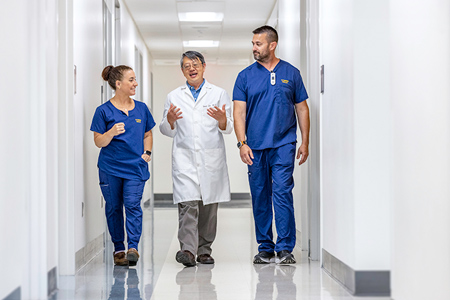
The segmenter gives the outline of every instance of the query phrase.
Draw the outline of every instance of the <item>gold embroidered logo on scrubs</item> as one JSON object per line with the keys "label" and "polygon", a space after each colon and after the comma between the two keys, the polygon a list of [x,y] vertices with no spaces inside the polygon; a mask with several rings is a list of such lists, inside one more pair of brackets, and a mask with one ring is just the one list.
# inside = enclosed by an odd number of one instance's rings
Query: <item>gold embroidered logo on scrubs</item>
{"label": "gold embroidered logo on scrubs", "polygon": [[288,83],[290,81],[288,80],[282,79],[283,84],[284,83]]}
{"label": "gold embroidered logo on scrubs", "polygon": [[138,123],[141,123],[141,119],[136,119],[134,120]]}

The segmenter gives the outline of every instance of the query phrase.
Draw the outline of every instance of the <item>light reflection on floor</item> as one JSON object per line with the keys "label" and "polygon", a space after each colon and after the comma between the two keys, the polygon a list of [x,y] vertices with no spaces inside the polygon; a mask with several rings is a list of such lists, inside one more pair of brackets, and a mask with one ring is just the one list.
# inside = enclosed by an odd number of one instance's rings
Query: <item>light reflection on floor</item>
{"label": "light reflection on floor", "polygon": [[227,300],[260,300],[273,299],[286,300],[293,299],[316,300],[349,300],[353,299],[376,300],[385,300],[389,298],[354,298],[320,268],[319,262],[309,262],[305,253],[296,248],[293,253],[299,263],[293,265],[283,266],[274,264],[264,265],[252,265],[252,259],[257,250],[257,246],[254,240],[253,221],[250,208],[219,208],[218,231],[212,254],[216,261],[216,265],[199,265],[187,269],[175,261],[175,254],[179,246],[176,236],[177,226],[177,210],[165,208],[153,209],[149,207],[144,209],[143,235],[139,246],[140,258],[137,267],[114,267],[112,259],[112,244],[108,241],[105,251],[97,256],[74,276],[59,276],[59,290],[51,299],[129,299],[168,300],[172,299],[189,300],[203,299],[208,300],[222,299]]}

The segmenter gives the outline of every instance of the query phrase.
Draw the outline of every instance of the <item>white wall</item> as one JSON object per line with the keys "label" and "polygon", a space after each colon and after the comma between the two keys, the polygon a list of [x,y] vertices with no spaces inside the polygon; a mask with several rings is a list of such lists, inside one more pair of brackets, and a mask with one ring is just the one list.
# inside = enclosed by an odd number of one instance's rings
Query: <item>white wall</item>
{"label": "white wall", "polygon": [[393,161],[392,242],[393,246],[392,269],[392,295],[394,300],[411,300],[428,299],[439,300],[450,299],[450,200],[450,163],[449,159],[450,147],[450,20],[450,2],[446,0],[433,0],[425,2],[400,0],[391,2],[390,7],[391,41],[391,93],[392,105],[387,108],[393,110]]}
{"label": "white wall", "polygon": [[390,129],[389,64],[389,22],[388,18],[389,0],[375,2],[346,0],[336,1],[322,0],[322,25],[322,63],[325,67],[325,91],[322,98],[321,124],[322,128],[322,206],[323,248],[343,262],[355,270],[390,270],[390,160]]}
{"label": "white wall", "polygon": [[[75,252],[104,232],[104,212],[101,206],[96,167],[98,151],[93,143],[93,134],[88,130],[94,110],[100,103],[101,72],[103,68],[103,31],[101,2],[78,1],[72,6],[71,0],[60,1],[46,0],[42,4],[35,1],[20,0],[3,4],[0,14],[0,25],[6,29],[17,22],[13,30],[0,30],[0,38],[8,43],[2,46],[1,66],[0,85],[3,92],[1,99],[2,107],[0,121],[2,127],[1,140],[7,141],[0,151],[0,183],[2,194],[0,200],[0,239],[5,246],[0,249],[1,257],[11,257],[11,250],[18,259],[5,259],[3,265],[8,271],[1,274],[0,299],[4,298],[19,287],[23,299],[47,299],[47,273],[53,268],[61,266],[61,274],[74,274]],[[133,45],[125,45],[123,51],[124,55],[134,54],[134,43],[142,49],[145,65],[151,65],[151,58],[135,28],[130,26],[124,30]],[[77,66],[77,94],[73,97],[73,60]],[[144,96],[149,97],[149,72],[144,70]],[[81,204],[86,203],[85,216],[81,218]],[[125,14],[125,24],[131,24],[129,16]]]}
{"label": "white wall", "polygon": [[[306,54],[301,48],[301,29],[304,30],[301,26],[300,1],[290,0],[279,0],[277,5],[278,11],[278,25],[277,29],[279,38],[277,54],[279,58],[288,62],[300,70],[305,86],[307,86],[306,65],[301,65],[301,62],[305,62]],[[308,234],[307,203],[309,180],[309,170],[310,158],[300,168],[298,165],[298,160],[296,160],[296,166],[294,169],[294,177],[295,185],[293,191],[295,211],[296,225],[297,230],[301,232],[301,237],[297,237],[301,243],[301,249],[308,250]],[[297,149],[302,144],[301,133],[297,128]]]}
{"label": "white wall", "polygon": [[[142,101],[147,104],[154,118],[155,118],[151,103],[151,74],[153,66],[153,59],[146,46],[139,31],[137,30],[134,22],[125,4],[120,0],[121,14],[121,35],[122,39],[121,42],[121,61],[116,63],[116,65],[121,64],[129,65],[136,70],[138,66],[135,66],[135,47],[138,49],[142,56],[143,71],[142,78],[138,78],[138,84],[143,86],[143,92],[142,99],[136,99]],[[143,197],[143,202],[153,197],[151,184],[153,179],[152,178],[146,182]],[[155,126],[152,131],[154,135],[159,129]],[[149,165],[149,170],[151,170],[151,165]]]}
{"label": "white wall", "polygon": [[[47,271],[56,266],[57,260],[57,217],[54,213],[57,209],[57,159],[54,155],[57,147],[57,84],[57,60],[54,59],[57,53],[56,32],[57,25],[56,0],[46,0],[40,5],[33,1],[16,1],[3,4],[0,19],[0,24],[5,30],[0,31],[0,37],[4,42],[0,59],[0,66],[3,71],[0,77],[0,86],[3,92],[1,97],[2,109],[0,120],[2,128],[1,139],[5,142],[1,150],[0,184],[2,193],[0,203],[0,238],[3,246],[0,253],[5,258],[11,257],[11,250],[18,259],[5,259],[3,266],[9,271],[1,275],[0,298],[7,297],[11,292],[20,287],[22,297],[29,299],[42,299],[47,297]],[[9,28],[17,22],[13,30]]]}
{"label": "white wall", "polygon": [[[105,231],[104,216],[98,179],[97,162],[99,150],[93,142],[93,134],[90,129],[93,114],[97,106],[101,104],[101,87],[103,83],[101,75],[104,66],[103,49],[103,14],[102,1],[93,2],[88,0],[74,1],[73,16],[74,22],[73,26],[74,64],[77,68],[76,85],[76,93],[73,98],[75,161],[75,212],[75,251],[78,251]],[[82,205],[84,201],[84,214],[82,217]]]}
{"label": "white wall", "polygon": [[[12,128],[11,124],[15,124],[14,130],[2,130],[0,134],[1,140],[8,141],[9,146],[0,148],[0,189],[2,193],[0,201],[0,239],[4,245],[16,245],[16,256],[25,257],[28,252],[25,246],[25,239],[27,235],[27,207],[30,188],[30,178],[23,175],[23,170],[28,170],[29,158],[25,155],[28,151],[25,147],[29,134],[30,120],[26,117],[29,113],[28,89],[23,88],[24,81],[15,80],[27,73],[29,62],[29,54],[27,50],[29,29],[27,19],[28,15],[26,1],[16,1],[3,4],[0,13],[0,27],[7,28],[13,20],[18,23],[15,31],[7,30],[0,30],[0,36],[1,40],[10,42],[2,46],[2,55],[0,59],[0,67],[5,72],[0,72],[0,86],[2,91],[1,103],[4,108],[0,112],[0,123],[2,128]],[[1,274],[0,297],[2,299],[22,284],[22,270],[26,268],[24,260],[15,261],[8,259],[2,265],[11,272]],[[12,110],[22,112],[21,122],[16,122],[17,118],[16,114],[11,114]],[[4,258],[8,253],[7,247],[2,247],[0,252]],[[23,59],[11,59],[11,57],[20,57]],[[15,230],[4,230],[7,228],[15,228]]]}
{"label": "white wall", "polygon": [[[165,101],[168,93],[181,85],[185,84],[186,80],[181,71],[180,65],[162,66],[158,65],[154,66],[154,102],[153,114],[157,124],[156,128],[153,132],[154,136],[154,189],[154,193],[172,193],[172,167],[171,159],[172,139],[162,135],[159,131],[158,127],[162,119]],[[234,132],[228,135],[224,135],[227,155],[227,161],[230,180],[231,193],[249,193],[249,189],[247,175],[247,167],[241,162],[236,144],[237,144],[236,138]],[[231,99],[235,80],[239,72],[247,66],[239,65],[216,65],[208,63],[208,57],[205,57],[206,63],[206,68],[204,76],[209,82],[225,89]],[[249,52],[251,50],[249,45]]]}

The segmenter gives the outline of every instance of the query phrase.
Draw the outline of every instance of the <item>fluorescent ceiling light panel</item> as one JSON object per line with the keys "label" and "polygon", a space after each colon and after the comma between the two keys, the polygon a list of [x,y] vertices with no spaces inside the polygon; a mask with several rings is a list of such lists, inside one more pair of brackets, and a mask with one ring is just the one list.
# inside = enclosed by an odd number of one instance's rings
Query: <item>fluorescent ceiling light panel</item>
{"label": "fluorescent ceiling light panel", "polygon": [[192,40],[188,41],[183,41],[183,46],[186,47],[218,47],[219,45],[219,41],[207,40]]}
{"label": "fluorescent ceiling light panel", "polygon": [[221,22],[223,19],[224,15],[223,13],[211,12],[184,12],[178,14],[179,20],[179,21],[184,22]]}

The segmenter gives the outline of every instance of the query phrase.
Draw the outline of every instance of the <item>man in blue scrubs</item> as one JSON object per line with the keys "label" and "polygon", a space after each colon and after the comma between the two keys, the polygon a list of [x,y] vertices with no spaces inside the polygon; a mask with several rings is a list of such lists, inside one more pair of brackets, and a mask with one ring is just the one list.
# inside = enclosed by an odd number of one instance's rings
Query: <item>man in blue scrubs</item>
{"label": "man in blue scrubs", "polygon": [[[306,161],[308,154],[310,121],[309,120],[309,109],[306,100],[308,96],[298,69],[274,55],[278,40],[278,35],[275,29],[269,26],[263,26],[253,30],[253,54],[256,62],[240,72],[236,80],[233,93],[235,133],[237,137],[241,160],[248,165],[248,175],[252,198],[253,213],[255,221],[255,229],[259,252],[254,258],[253,263],[258,264],[275,262],[282,264],[292,264],[296,262],[292,253],[296,240],[296,232],[292,190],[294,185],[293,176],[295,162],[297,119],[300,127],[302,140],[297,153],[300,165]],[[273,240],[272,226],[273,210],[275,214],[275,223],[278,237],[275,244]]]}

